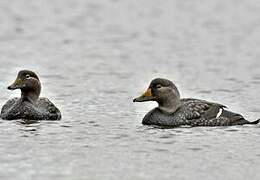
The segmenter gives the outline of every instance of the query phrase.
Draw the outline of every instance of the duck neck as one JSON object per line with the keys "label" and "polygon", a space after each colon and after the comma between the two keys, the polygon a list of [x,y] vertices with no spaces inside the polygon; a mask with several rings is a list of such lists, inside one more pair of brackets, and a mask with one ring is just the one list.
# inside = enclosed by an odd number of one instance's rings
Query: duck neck
{"label": "duck neck", "polygon": [[172,98],[167,98],[158,102],[159,106],[159,109],[168,114],[171,114],[177,111],[181,105],[181,102],[179,97],[174,97]]}
{"label": "duck neck", "polygon": [[40,86],[39,88],[29,91],[23,91],[22,89],[21,93],[21,97],[23,101],[28,101],[32,103],[35,103],[38,99],[40,95],[41,90]]}

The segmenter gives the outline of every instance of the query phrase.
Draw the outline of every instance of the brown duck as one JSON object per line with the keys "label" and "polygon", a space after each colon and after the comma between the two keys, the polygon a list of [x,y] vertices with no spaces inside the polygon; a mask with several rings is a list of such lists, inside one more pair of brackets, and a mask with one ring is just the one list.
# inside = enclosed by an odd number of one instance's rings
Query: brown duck
{"label": "brown duck", "polygon": [[17,78],[13,84],[8,87],[9,90],[21,89],[21,98],[15,98],[8,100],[6,104],[2,107],[1,116],[2,119],[11,120],[18,119],[41,120],[57,120],[61,119],[61,114],[59,110],[49,99],[45,98],[39,98],[41,90],[41,85],[40,81],[38,77],[34,72],[27,70],[23,70],[18,73]]}
{"label": "brown duck", "polygon": [[169,80],[165,79],[157,78],[152,81],[147,91],[141,96],[135,99],[134,98],[134,102],[155,101],[158,103],[158,107],[154,109],[147,113],[142,122],[145,125],[174,126],[173,127],[186,125],[193,126],[228,126],[248,124],[255,124],[259,123],[259,120],[252,122],[245,120],[243,116],[239,114],[231,112],[226,110],[226,106],[217,103],[209,102],[204,100],[192,99],[180,99],[180,94],[177,88],[174,83]]}

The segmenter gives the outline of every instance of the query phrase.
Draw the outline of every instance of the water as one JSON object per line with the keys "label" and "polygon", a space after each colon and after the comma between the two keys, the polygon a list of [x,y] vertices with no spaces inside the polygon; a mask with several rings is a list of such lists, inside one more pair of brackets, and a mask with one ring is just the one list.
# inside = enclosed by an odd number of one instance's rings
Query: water
{"label": "water", "polygon": [[152,79],[156,77],[163,77],[173,80],[179,88],[183,97],[195,97],[223,103],[234,111],[239,112],[252,121],[260,117],[260,101],[259,97],[260,81],[260,54],[259,50],[260,42],[259,26],[260,4],[257,0],[248,1],[236,0],[225,1],[191,0],[130,0],[126,1],[114,0],[76,0],[14,0],[0,2],[0,60],[1,64],[0,75],[0,103],[1,107],[10,97],[19,96],[19,92],[10,92],[5,89],[15,79],[18,69],[31,69],[39,74],[43,86],[42,95],[51,99],[61,110],[64,119],[57,122],[49,122],[45,121],[27,124],[21,121],[0,121],[0,178],[7,180],[17,179],[22,180],[32,179],[37,180],[130,179],[177,179],[181,180],[196,179],[206,179],[210,180],[227,179],[242,180],[246,179],[255,180],[259,179],[260,157],[260,125],[237,127],[208,127],[165,129],[142,126],[141,121],[146,112],[156,105],[152,103],[134,104],[132,100],[146,89]]}

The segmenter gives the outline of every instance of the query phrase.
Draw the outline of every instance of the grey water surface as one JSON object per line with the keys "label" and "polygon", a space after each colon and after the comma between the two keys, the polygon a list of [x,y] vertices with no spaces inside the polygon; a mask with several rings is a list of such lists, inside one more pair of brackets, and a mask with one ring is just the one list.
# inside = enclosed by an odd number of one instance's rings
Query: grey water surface
{"label": "grey water surface", "polygon": [[210,127],[163,129],[141,125],[141,121],[146,112],[155,107],[155,103],[133,104],[132,100],[146,89],[153,78],[160,77],[171,79],[179,87],[182,97],[194,97],[218,102],[227,105],[231,110],[241,113],[251,121],[260,118],[260,4],[258,0],[123,0],[13,0],[7,1],[1,0],[0,5],[0,100],[1,107],[10,97],[19,96],[19,91],[9,91],[5,88],[13,82],[18,71],[22,69],[30,69],[37,72],[42,82],[42,95],[52,100],[61,110],[63,117],[61,121],[43,121],[39,122],[9,121],[0,120],[0,180],[75,180],[124,179],[128,180],[159,179],[191,180],[195,179],[218,180],[260,180],[260,125],[229,127]]}

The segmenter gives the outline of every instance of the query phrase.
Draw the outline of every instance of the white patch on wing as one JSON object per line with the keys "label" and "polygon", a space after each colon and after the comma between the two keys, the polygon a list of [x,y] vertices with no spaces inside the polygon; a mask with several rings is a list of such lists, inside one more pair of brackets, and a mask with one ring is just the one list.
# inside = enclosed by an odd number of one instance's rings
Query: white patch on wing
{"label": "white patch on wing", "polygon": [[223,110],[224,109],[220,108],[218,113],[216,117],[216,118],[220,117],[223,111]]}

